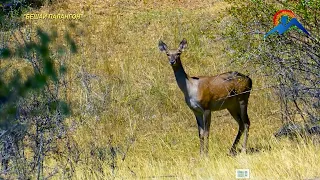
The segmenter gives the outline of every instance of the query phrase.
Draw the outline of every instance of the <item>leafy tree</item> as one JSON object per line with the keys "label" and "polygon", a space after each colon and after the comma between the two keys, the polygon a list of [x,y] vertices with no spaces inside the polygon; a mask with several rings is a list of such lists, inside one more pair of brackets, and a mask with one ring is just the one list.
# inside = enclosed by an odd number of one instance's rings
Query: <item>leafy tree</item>
{"label": "leafy tree", "polygon": [[[319,17],[320,11],[320,0],[298,1],[276,1],[248,0],[246,1],[231,1],[235,5],[228,10],[232,16],[232,22],[226,31],[224,35],[228,40],[229,48],[234,51],[227,51],[230,56],[235,59],[235,63],[242,65],[249,63],[252,66],[253,72],[260,70],[266,75],[270,77],[270,83],[275,89],[280,100],[281,104],[282,119],[284,123],[293,123],[298,113],[306,126],[319,123],[320,119],[320,70],[320,30],[319,32],[320,21]],[[274,27],[272,20],[275,13],[282,9],[288,9],[294,12],[298,20],[308,31],[312,35],[308,36],[297,28],[292,28],[284,34],[280,35],[276,33],[264,38],[265,34]]]}
{"label": "leafy tree", "polygon": [[[56,141],[64,137],[66,132],[64,120],[71,112],[67,103],[60,99],[61,90],[63,86],[62,78],[66,71],[66,68],[62,62],[56,61],[52,58],[53,54],[52,49],[49,48],[50,43],[58,36],[56,32],[49,34],[38,28],[37,33],[38,39],[30,40],[13,48],[8,47],[0,49],[0,53],[1,61],[13,61],[17,59],[19,61],[26,60],[30,66],[31,72],[27,73],[27,78],[16,69],[10,79],[4,78],[6,73],[15,67],[1,67],[0,86],[0,127],[1,133],[0,137],[2,142],[1,146],[1,157],[3,173],[8,174],[20,179],[39,178],[44,177],[43,168],[43,162],[46,156],[54,152],[57,145]],[[76,47],[74,41],[66,34],[66,40],[71,48],[71,52],[76,52]],[[25,151],[31,152],[32,157],[26,156]],[[65,51],[61,48],[59,51],[61,57]]]}

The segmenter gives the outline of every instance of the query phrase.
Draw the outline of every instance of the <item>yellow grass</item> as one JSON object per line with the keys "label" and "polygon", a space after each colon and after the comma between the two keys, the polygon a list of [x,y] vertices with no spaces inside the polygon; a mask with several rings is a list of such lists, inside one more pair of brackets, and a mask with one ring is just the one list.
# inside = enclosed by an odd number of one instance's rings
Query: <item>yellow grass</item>
{"label": "yellow grass", "polygon": [[[251,120],[251,127],[248,145],[249,153],[230,158],[227,154],[237,132],[237,125],[227,111],[213,112],[210,136],[209,158],[200,157],[196,121],[191,111],[187,107],[175,81],[172,70],[164,54],[159,53],[157,40],[162,39],[170,48],[176,48],[183,37],[188,40],[188,48],[181,57],[186,70],[191,75],[213,75],[227,71],[236,70],[245,73],[250,70],[250,64],[244,67],[230,66],[227,57],[223,51],[227,44],[218,38],[229,18],[224,18],[225,10],[230,5],[222,1],[174,1],[156,2],[148,0],[140,1],[126,1],[66,0],[49,7],[45,7],[34,13],[80,13],[84,15],[78,20],[64,20],[58,19],[29,21],[29,24],[37,25],[47,30],[55,27],[59,32],[72,31],[80,51],[68,61],[68,79],[74,79],[81,70],[81,66],[88,72],[98,75],[101,79],[92,83],[93,92],[100,93],[102,89],[108,89],[109,100],[102,108],[100,105],[96,115],[76,115],[82,111],[78,108],[87,104],[86,93],[79,80],[69,83],[68,96],[75,114],[68,119],[68,123],[75,121],[78,127],[69,134],[74,140],[73,144],[79,148],[79,162],[74,164],[73,179],[140,179],[144,178],[169,179],[213,179],[222,180],[235,179],[236,169],[250,169],[250,179],[305,179],[319,176],[320,158],[319,147],[310,144],[298,143],[287,140],[276,140],[272,135],[281,124],[279,108],[273,92],[268,89],[264,89],[266,80],[258,74],[251,74],[254,89],[249,100],[249,116]],[[115,149],[115,167],[112,173],[111,147]],[[66,177],[60,171],[54,178],[59,179]],[[72,30],[69,25],[71,21],[77,26]],[[99,153],[106,154],[106,158],[99,158]],[[55,164],[48,159],[47,164]]]}

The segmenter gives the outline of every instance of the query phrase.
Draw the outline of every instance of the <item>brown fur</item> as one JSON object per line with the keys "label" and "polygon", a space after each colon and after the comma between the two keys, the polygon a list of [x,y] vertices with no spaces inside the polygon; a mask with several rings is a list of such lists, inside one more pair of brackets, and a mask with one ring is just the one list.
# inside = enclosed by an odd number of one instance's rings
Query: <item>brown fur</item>
{"label": "brown fur", "polygon": [[231,98],[232,98],[239,94],[249,93],[252,87],[252,83],[250,78],[237,72],[229,72],[214,76],[202,76],[198,77],[200,82],[199,83],[198,89],[199,89],[198,95],[198,99],[204,109],[210,109],[208,106],[209,102],[216,101],[222,101],[220,100],[226,101]]}
{"label": "brown fur", "polygon": [[214,76],[209,76],[189,77],[185,72],[180,59],[180,55],[187,45],[185,38],[180,44],[178,50],[169,50],[164,42],[159,41],[159,49],[167,54],[170,63],[172,67],[179,87],[184,94],[186,103],[193,112],[196,118],[198,126],[200,142],[200,152],[207,154],[208,152],[208,142],[211,119],[211,111],[216,111],[224,109],[228,110],[232,116],[237,122],[239,126],[238,133],[230,150],[231,155],[236,155],[236,146],[243,132],[245,133],[244,141],[242,150],[246,152],[246,146],[250,123],[247,112],[248,101],[252,85],[252,81],[249,77],[237,72],[229,72]]}

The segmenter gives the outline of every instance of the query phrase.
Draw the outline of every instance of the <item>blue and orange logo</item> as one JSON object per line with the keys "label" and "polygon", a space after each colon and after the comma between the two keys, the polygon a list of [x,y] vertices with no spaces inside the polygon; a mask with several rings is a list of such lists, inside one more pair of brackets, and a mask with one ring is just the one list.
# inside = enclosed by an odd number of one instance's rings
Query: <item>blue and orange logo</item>
{"label": "blue and orange logo", "polygon": [[[310,35],[309,33],[296,18],[295,14],[290,10],[280,10],[274,15],[273,19],[273,23],[275,26],[275,27],[265,34],[264,38],[265,38],[271,34],[276,32],[281,35],[287,31],[290,29],[288,28],[295,26],[301,30],[308,35]],[[290,21],[287,20],[291,17]]]}

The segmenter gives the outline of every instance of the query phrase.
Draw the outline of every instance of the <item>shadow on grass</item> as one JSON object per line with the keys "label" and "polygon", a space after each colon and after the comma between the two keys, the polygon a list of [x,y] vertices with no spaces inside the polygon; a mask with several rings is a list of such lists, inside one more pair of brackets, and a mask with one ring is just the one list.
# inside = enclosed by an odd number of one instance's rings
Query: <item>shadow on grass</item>
{"label": "shadow on grass", "polygon": [[[246,154],[250,155],[262,152],[271,151],[272,149],[270,145],[257,145],[259,146],[251,147],[247,148],[247,150]],[[242,149],[238,148],[236,150],[236,155],[239,155],[241,153]]]}
{"label": "shadow on grass", "polygon": [[247,150],[247,154],[253,154],[267,151],[271,151],[272,149],[270,145],[258,145],[260,146],[252,147],[248,148]]}

